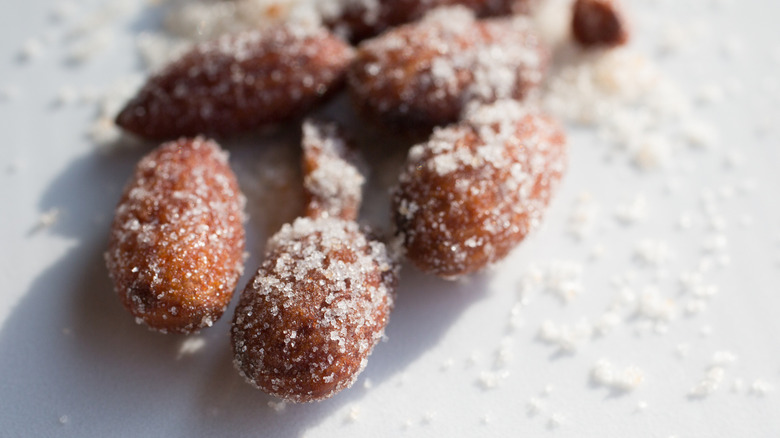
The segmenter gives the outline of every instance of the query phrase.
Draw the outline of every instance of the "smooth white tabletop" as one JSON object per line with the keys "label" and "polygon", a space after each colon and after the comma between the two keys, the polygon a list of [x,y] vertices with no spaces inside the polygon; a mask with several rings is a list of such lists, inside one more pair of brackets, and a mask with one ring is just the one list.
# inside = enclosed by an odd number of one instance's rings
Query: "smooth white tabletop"
{"label": "smooth white tabletop", "polygon": [[[232,366],[228,333],[233,306],[215,326],[190,338],[153,333],[135,324],[114,295],[103,260],[112,211],[132,167],[150,145],[102,150],[85,134],[100,109],[80,99],[141,72],[133,36],[160,27],[159,12],[143,2],[7,2],[0,24],[0,288],[0,435],[9,437],[204,436],[364,436],[775,437],[780,435],[780,207],[775,189],[780,185],[780,33],[776,24],[780,3],[757,0],[627,1],[636,28],[631,50],[644,54],[690,99],[692,112],[716,134],[709,147],[674,146],[664,166],[641,171],[626,152],[606,143],[597,127],[569,125],[570,170],[540,229],[493,271],[454,283],[427,276],[406,265],[387,334],[354,387],[322,403],[286,406],[244,383]],[[281,161],[292,157],[271,154],[260,135],[228,145],[234,166],[246,175],[270,155]],[[242,285],[257,265],[266,234],[259,225],[264,211],[280,208],[251,199],[248,250],[252,253]],[[95,43],[73,29],[99,15],[106,24],[93,57],[77,63],[79,44]],[[601,359],[637,380],[624,390],[601,384],[592,371]],[[544,322],[573,338],[573,352],[552,344]],[[521,294],[523,281],[534,284],[533,267],[550,283]],[[599,318],[623,297],[612,327]],[[566,302],[554,291],[580,291]],[[645,209],[625,208],[640,197]]]}

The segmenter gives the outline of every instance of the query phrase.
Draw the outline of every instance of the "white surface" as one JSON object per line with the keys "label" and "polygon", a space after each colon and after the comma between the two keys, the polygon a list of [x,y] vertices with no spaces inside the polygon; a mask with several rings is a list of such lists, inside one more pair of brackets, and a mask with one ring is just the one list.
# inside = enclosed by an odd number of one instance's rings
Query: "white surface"
{"label": "white surface", "polygon": [[[776,25],[780,3],[761,1],[630,1],[637,26],[636,46],[650,56],[691,95],[708,83],[726,90],[722,101],[693,109],[719,129],[716,147],[705,150],[683,149],[675,153],[668,168],[643,173],[629,164],[621,152],[610,154],[592,129],[570,129],[571,169],[540,230],[495,271],[457,283],[444,282],[405,268],[386,343],[379,344],[354,388],[318,404],[290,405],[278,412],[268,405],[274,399],[246,385],[232,367],[227,334],[232,307],[218,324],[198,336],[206,344],[195,352],[180,354],[187,337],[159,335],[134,324],[112,292],[102,260],[112,209],[134,163],[149,147],[102,153],[83,135],[95,113],[95,104],[55,103],[63,86],[105,88],[138,69],[132,34],[159,26],[158,18],[142,4],[131,7],[112,26],[114,39],[90,61],[77,65],[67,62],[74,25],[106,5],[93,1],[75,3],[75,15],[63,21],[52,20],[52,11],[65,3],[47,1],[10,3],[0,18],[0,90],[19,90],[0,104],[0,125],[3,136],[0,160],[0,421],[3,436],[357,436],[768,437],[780,435],[780,317],[780,207],[775,190],[780,184],[780,81],[780,40]],[[536,336],[544,320],[572,326],[584,318],[594,322],[618,294],[610,279],[633,270],[635,290],[651,285],[676,303],[678,314],[666,325],[654,327],[630,311],[620,312],[621,322],[610,334],[585,341],[575,353],[562,353]],[[531,264],[543,266],[557,259],[583,264],[582,293],[566,305],[550,294],[532,294],[516,316],[517,328],[509,329],[510,311],[518,299],[518,283]],[[704,279],[719,289],[701,313],[687,316],[684,307],[690,298],[679,291],[678,275],[699,265],[704,257],[713,262]],[[601,358],[621,369],[635,364],[645,378],[634,391],[620,392],[595,384],[590,371]],[[688,392],[704,378],[718,351],[732,352],[738,360],[725,366],[721,385],[709,397],[691,398]],[[568,221],[582,193],[588,193],[598,211],[592,232],[579,240],[567,233]],[[632,257],[642,238],[666,243],[672,255],[657,267],[649,267]],[[647,199],[647,217],[625,226],[614,218],[615,207],[639,194]],[[245,144],[232,146],[233,162],[250,168],[263,154]],[[22,62],[17,55],[31,37],[43,45],[39,57]],[[247,246],[254,253],[246,271],[253,271],[264,236],[254,229]],[[725,235],[726,248],[709,254],[703,247],[709,235]],[[53,209],[61,211],[56,222],[49,228],[37,227],[40,217]],[[776,389],[761,396],[749,390],[754,381],[763,380]],[[692,227],[681,230],[677,223],[684,212],[690,213]],[[706,209],[725,219],[725,227],[711,221]],[[598,245],[606,249],[602,258],[590,257]],[[740,158],[735,168],[725,165],[735,154]],[[661,48],[665,45],[679,48],[667,54]]]}

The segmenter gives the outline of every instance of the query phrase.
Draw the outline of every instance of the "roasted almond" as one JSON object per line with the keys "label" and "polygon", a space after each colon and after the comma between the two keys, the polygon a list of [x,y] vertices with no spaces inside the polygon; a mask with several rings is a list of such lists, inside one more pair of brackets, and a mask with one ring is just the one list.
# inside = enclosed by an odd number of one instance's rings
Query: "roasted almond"
{"label": "roasted almond", "polygon": [[242,294],[233,321],[231,333],[235,365],[247,381],[270,394],[295,402],[306,402],[325,399],[350,386],[367,363],[367,357],[383,335],[392,307],[397,270],[383,243],[369,240],[359,229],[357,223],[334,217],[321,216],[315,219],[299,218],[292,224],[285,225],[269,242],[265,260]]}
{"label": "roasted almond", "polygon": [[629,40],[628,26],[621,6],[617,0],[576,0],[573,7],[572,29],[575,40],[581,45],[585,47],[599,46],[612,47],[624,44]]}
{"label": "roasted almond", "polygon": [[393,29],[375,38],[362,43],[349,73],[349,85],[352,96],[359,110],[390,124],[404,127],[427,128],[457,121],[464,107],[470,102],[488,103],[505,98],[521,99],[542,81],[548,60],[548,55],[527,18],[522,17],[476,20],[472,12],[462,7],[436,9],[417,22]]}
{"label": "roasted almond", "polygon": [[199,138],[174,141],[164,144],[140,160],[117,206],[112,226],[106,260],[109,273],[122,303],[139,322],[162,332],[190,333],[211,325],[221,316],[231,299],[238,279],[243,269],[244,231],[243,224],[245,199],[228,164],[227,155],[215,142]]}
{"label": "roasted almond", "polygon": [[528,4],[536,0],[428,0],[424,1],[414,0],[347,0],[334,3],[335,7],[324,10],[324,20],[336,33],[353,41],[359,41],[376,35],[390,28],[417,20],[433,9],[446,6],[462,6],[467,8],[482,17],[509,14],[515,12],[528,12]]}
{"label": "roasted almond", "polygon": [[435,130],[428,141],[411,148],[392,198],[395,225],[403,240],[407,257],[422,270],[442,277],[451,278],[478,271],[506,256],[542,219],[543,213],[566,168],[566,154],[564,133],[559,125],[548,117],[526,110],[516,101],[501,101],[470,110],[462,122]]}
{"label": "roasted almond", "polygon": [[362,187],[366,179],[360,169],[364,164],[336,124],[311,120],[306,120],[303,125],[302,145],[303,149],[303,171],[304,181],[303,186],[306,199],[306,217],[316,218],[323,215],[356,221],[362,197]]}
{"label": "roasted almond", "polygon": [[225,136],[302,116],[310,108],[338,89],[343,82],[344,73],[353,56],[352,48],[322,28],[293,25],[281,25],[267,29],[223,36],[216,40],[198,45],[149,79],[139,92],[117,116],[116,123],[127,131],[149,139],[163,139],[204,134]]}

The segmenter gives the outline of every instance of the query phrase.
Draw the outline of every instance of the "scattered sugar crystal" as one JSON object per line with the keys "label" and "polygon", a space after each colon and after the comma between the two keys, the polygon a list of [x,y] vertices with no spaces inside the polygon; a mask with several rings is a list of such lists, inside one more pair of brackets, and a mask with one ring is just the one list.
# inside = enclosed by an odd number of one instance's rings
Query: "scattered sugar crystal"
{"label": "scattered sugar crystal", "polygon": [[201,337],[187,337],[181,344],[177,355],[177,359],[180,359],[185,356],[191,355],[196,353],[205,347],[206,343],[205,338]]}
{"label": "scattered sugar crystal", "polygon": [[560,298],[563,302],[567,303],[580,295],[583,289],[582,282],[583,267],[580,263],[568,261],[555,261],[543,267],[543,274],[541,286],[543,292],[552,294]]}
{"label": "scattered sugar crystal", "polygon": [[110,27],[103,27],[85,34],[74,42],[69,48],[67,55],[67,60],[72,63],[77,64],[81,64],[91,60],[96,56],[111,46],[116,36],[116,30]]}
{"label": "scattered sugar crystal", "polygon": [[542,395],[546,397],[548,397],[553,393],[555,388],[554,387],[552,384],[546,384],[542,391]]}
{"label": "scattered sugar crystal", "polygon": [[689,392],[689,396],[695,398],[703,398],[708,396],[715,392],[720,386],[723,380],[725,373],[724,368],[716,366],[710,368],[702,379],[694,386],[693,386]]}
{"label": "scattered sugar crystal", "polygon": [[44,51],[44,46],[42,42],[37,38],[28,38],[23,44],[20,50],[20,59],[26,61],[30,61],[40,57]]}
{"label": "scattered sugar crystal", "polygon": [[55,104],[59,106],[71,105],[77,101],[79,97],[77,91],[74,87],[66,85],[59,89],[55,98]]}
{"label": "scattered sugar crystal", "polygon": [[536,398],[531,398],[526,405],[526,411],[529,416],[534,416],[540,414],[544,409],[544,403],[540,399]]}
{"label": "scattered sugar crystal", "polygon": [[735,169],[742,166],[746,160],[743,152],[733,149],[726,152],[724,160],[724,165],[729,169]]}
{"label": "scattered sugar crystal", "polygon": [[512,340],[513,339],[506,337],[501,340],[499,348],[495,351],[495,368],[500,369],[506,367],[510,363],[512,359],[512,353],[511,348]]}
{"label": "scattered sugar crystal", "polygon": [[270,401],[268,402],[268,406],[273,409],[276,413],[280,413],[284,411],[286,409],[287,405],[286,401],[282,400],[280,401]]}
{"label": "scattered sugar crystal", "polygon": [[600,243],[598,243],[593,246],[590,251],[589,255],[589,259],[593,261],[594,261],[598,260],[602,258],[606,252],[606,249],[604,245]]}
{"label": "scattered sugar crystal", "polygon": [[498,388],[502,381],[504,381],[510,374],[506,371],[497,372],[491,371],[484,371],[479,374],[478,382],[480,387],[485,390],[495,389]]}
{"label": "scattered sugar crystal", "polygon": [[659,49],[661,52],[671,54],[679,52],[690,44],[690,39],[689,28],[679,23],[666,23],[660,32]]}
{"label": "scattered sugar crystal", "polygon": [[716,104],[721,102],[725,99],[725,94],[721,85],[714,83],[709,83],[711,84],[706,84],[697,90],[695,97],[697,101],[702,104]]}
{"label": "scattered sugar crystal", "polygon": [[352,406],[349,410],[349,411],[346,417],[346,420],[350,422],[356,422],[359,420],[360,416],[361,410],[359,406]]}
{"label": "scattered sugar crystal", "polygon": [[712,360],[713,364],[721,366],[732,364],[736,362],[737,358],[735,354],[726,350],[718,351],[713,354]]}
{"label": "scattered sugar crystal", "polygon": [[675,352],[678,358],[682,359],[688,356],[690,351],[690,345],[686,344],[680,344],[675,347]]}
{"label": "scattered sugar crystal", "polygon": [[625,203],[618,204],[615,210],[615,216],[617,220],[626,225],[631,225],[646,218],[647,214],[647,201],[643,194],[638,194],[629,201]]}
{"label": "scattered sugar crystal", "polygon": [[589,193],[585,192],[578,197],[572,210],[569,216],[568,225],[568,230],[569,234],[578,239],[582,239],[588,236],[592,231],[596,223],[599,211],[599,207],[594,201],[592,197]]}
{"label": "scattered sugar crystal", "polygon": [[672,149],[672,145],[669,139],[656,135],[645,138],[633,154],[633,161],[636,166],[643,170],[648,170],[657,169],[666,166],[671,159]]}
{"label": "scattered sugar crystal", "polygon": [[728,240],[726,236],[722,234],[715,234],[707,236],[703,241],[702,246],[703,251],[707,253],[712,253],[719,252],[725,250],[728,244]]}
{"label": "scattered sugar crystal", "polygon": [[725,217],[719,214],[711,214],[709,217],[709,223],[711,228],[716,232],[720,232],[724,231],[727,227],[727,222]]}
{"label": "scattered sugar crystal", "polygon": [[689,294],[697,298],[709,298],[718,293],[718,285],[707,283],[703,274],[701,271],[686,271],[680,274],[680,285],[683,293]]}
{"label": "scattered sugar crystal", "polygon": [[690,103],[686,94],[672,81],[661,73],[648,58],[627,48],[622,48],[601,53],[570,57],[566,62],[550,75],[543,99],[543,107],[560,118],[573,122],[597,127],[605,140],[615,145],[617,151],[625,152],[639,168],[648,170],[664,166],[678,150],[675,146],[683,140],[670,127],[684,125],[690,121]]}
{"label": "scattered sugar crystal", "polygon": [[521,302],[516,302],[512,307],[510,311],[509,319],[507,329],[510,333],[522,327],[525,323],[522,313],[522,309],[524,308],[524,304]]}
{"label": "scattered sugar crystal", "polygon": [[135,74],[121,78],[99,96],[97,100],[98,108],[98,113],[95,119],[89,127],[87,131],[87,135],[98,147],[107,149],[115,144],[121,138],[122,134],[121,130],[115,125],[114,120],[116,116],[126,101],[130,99],[136,92],[143,82],[144,79],[142,75]]}
{"label": "scattered sugar crystal", "polygon": [[555,429],[562,426],[565,421],[565,416],[562,414],[557,412],[552,414],[548,420],[548,427],[552,429]]}
{"label": "scattered sugar crystal", "polygon": [[749,391],[751,395],[759,396],[761,397],[766,395],[770,392],[774,390],[774,387],[769,382],[759,379],[752,381]]}
{"label": "scattered sugar crystal", "polygon": [[443,371],[447,371],[447,370],[451,369],[454,364],[454,360],[451,358],[449,358],[445,360],[440,367],[440,370]]}
{"label": "scattered sugar crystal", "polygon": [[436,415],[436,413],[432,411],[429,411],[424,413],[421,422],[423,424],[428,424],[432,423],[435,419]]}
{"label": "scattered sugar crystal", "polygon": [[643,317],[656,322],[667,322],[674,318],[676,311],[676,303],[674,299],[662,296],[656,288],[649,287],[644,290],[639,299],[637,313]]}
{"label": "scattered sugar crystal", "polygon": [[59,219],[61,215],[61,210],[55,207],[48,210],[40,215],[37,223],[34,229],[37,231],[48,228],[54,225]]}
{"label": "scattered sugar crystal", "polygon": [[686,212],[684,212],[679,217],[677,222],[677,226],[681,229],[686,230],[690,229],[693,225],[693,219],[691,214]]}
{"label": "scattered sugar crystal", "polygon": [[670,177],[665,181],[663,189],[665,194],[669,194],[672,195],[678,192],[681,186],[680,181],[676,178]]}
{"label": "scattered sugar crystal", "polygon": [[486,413],[481,416],[480,421],[483,425],[487,425],[491,423],[493,421],[493,417],[491,414],[487,413]]}
{"label": "scattered sugar crystal", "polygon": [[650,266],[658,267],[667,263],[672,257],[672,252],[669,246],[665,241],[648,239],[640,240],[635,247],[634,254],[639,261]]}
{"label": "scattered sugar crystal", "polygon": [[700,336],[703,337],[708,337],[712,335],[713,331],[713,330],[712,326],[708,325],[704,325],[700,327],[699,332]]}
{"label": "scattered sugar crystal", "polygon": [[699,299],[694,299],[687,302],[685,306],[685,312],[689,315],[694,315],[699,314],[705,311],[707,307],[707,302],[703,300]]}
{"label": "scattered sugar crystal", "polygon": [[574,325],[557,324],[549,320],[547,320],[542,323],[538,333],[539,339],[548,344],[556,346],[560,351],[568,353],[574,353],[585,343],[590,339],[593,333],[593,326],[586,320],[582,320]]}
{"label": "scattered sugar crystal", "polygon": [[365,378],[365,379],[363,382],[363,388],[365,389],[369,389],[373,388],[373,381],[369,378]]}
{"label": "scattered sugar crystal", "polygon": [[65,425],[68,423],[69,423],[69,417],[66,415],[61,415],[59,418],[59,420],[60,424]]}
{"label": "scattered sugar crystal", "polygon": [[611,362],[605,359],[601,359],[595,363],[591,370],[591,378],[594,383],[598,385],[607,387],[613,390],[621,391],[625,392],[635,390],[644,380],[644,374],[642,370],[635,366],[629,366],[621,370],[616,368]]}
{"label": "scattered sugar crystal", "polygon": [[594,323],[593,327],[595,335],[603,336],[613,331],[615,327],[619,325],[621,321],[620,315],[615,312],[607,311],[599,317],[599,319]]}
{"label": "scattered sugar crystal", "polygon": [[744,380],[743,380],[739,378],[735,378],[733,382],[731,387],[731,391],[735,393],[742,393],[745,389],[745,385]]}
{"label": "scattered sugar crystal", "polygon": [[686,141],[691,147],[700,148],[711,148],[716,144],[718,137],[717,130],[712,126],[706,123],[700,122],[690,122],[683,127],[683,134]]}
{"label": "scattered sugar crystal", "polygon": [[649,406],[649,405],[647,402],[643,401],[638,401],[636,405],[636,411],[639,412],[643,412],[647,410]]}

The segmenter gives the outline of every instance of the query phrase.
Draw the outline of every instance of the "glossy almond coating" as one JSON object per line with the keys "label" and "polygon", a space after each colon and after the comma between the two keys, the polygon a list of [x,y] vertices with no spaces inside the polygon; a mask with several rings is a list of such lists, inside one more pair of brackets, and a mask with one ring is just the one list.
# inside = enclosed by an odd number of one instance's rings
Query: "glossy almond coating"
{"label": "glossy almond coating", "polygon": [[423,16],[429,11],[438,7],[459,5],[468,8],[481,17],[509,14],[515,12],[528,12],[529,6],[534,0],[343,0],[335,2],[336,6],[324,11],[324,21],[337,33],[353,41],[359,41],[368,37],[374,36],[390,28],[417,20]]}
{"label": "glossy almond coating", "polygon": [[383,335],[393,303],[393,292],[396,281],[396,269],[383,244],[367,239],[355,222],[333,217],[320,217],[316,219],[299,218],[292,224],[285,225],[269,242],[266,259],[242,294],[234,317],[231,334],[235,365],[250,383],[271,394],[293,402],[307,402],[324,399],[351,385],[365,365],[369,354]]}
{"label": "glossy almond coating", "polygon": [[216,143],[200,138],[167,142],[140,160],[116,208],[106,259],[108,270],[122,304],[135,316],[136,321],[163,332],[190,333],[210,325],[222,315],[232,296],[238,279],[243,270],[244,246],[243,210],[245,201],[227,161],[227,155]]}
{"label": "glossy almond coating", "polygon": [[575,40],[581,45],[585,47],[601,46],[606,47],[612,47],[624,44],[629,40],[628,26],[620,4],[617,0],[576,0],[573,7],[572,29]]}
{"label": "glossy almond coating", "polygon": [[118,115],[116,123],[127,131],[149,139],[164,139],[203,134],[228,135],[302,116],[307,110],[337,89],[343,84],[344,73],[353,56],[353,48],[321,28],[313,28],[296,25],[281,25],[264,30],[224,36],[216,40],[198,45],[156,75],[151,77],[139,92]]}
{"label": "glossy almond coating", "polygon": [[461,7],[435,9],[418,22],[393,29],[360,45],[356,58],[349,71],[349,89],[359,110],[391,125],[399,125],[403,127],[428,128],[457,121],[465,105],[473,101],[487,103],[506,98],[520,99],[541,82],[548,62],[548,55],[527,18],[522,17],[476,20],[470,11]]}
{"label": "glossy almond coating", "polygon": [[302,142],[303,152],[303,171],[304,181],[303,186],[306,199],[306,216],[312,218],[324,215],[350,220],[357,220],[362,197],[362,189],[365,178],[359,167],[362,163],[356,151],[351,148],[342,132],[334,123],[328,123],[309,120],[304,122]]}
{"label": "glossy almond coating", "polygon": [[393,195],[394,222],[403,239],[407,257],[422,270],[446,278],[451,278],[475,272],[501,259],[524,238],[541,221],[544,210],[566,167],[566,154],[564,133],[559,125],[547,117],[526,110],[516,101],[502,101],[470,111],[463,122],[435,130],[428,142],[412,147]]}

